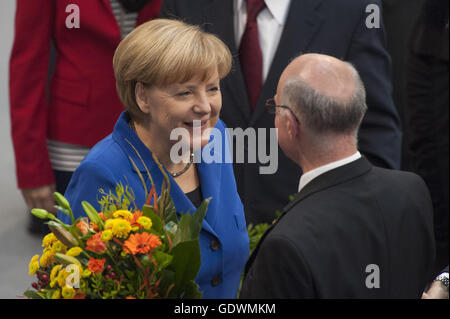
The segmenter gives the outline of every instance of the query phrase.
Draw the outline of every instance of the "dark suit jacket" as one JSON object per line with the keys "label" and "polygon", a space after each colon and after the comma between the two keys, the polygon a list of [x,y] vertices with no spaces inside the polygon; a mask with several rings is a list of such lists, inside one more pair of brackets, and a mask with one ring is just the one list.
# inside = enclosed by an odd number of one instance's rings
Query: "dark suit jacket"
{"label": "dark suit jacket", "polygon": [[[411,168],[424,179],[430,191],[434,209],[434,219],[437,256],[436,260],[435,271],[436,276],[444,266],[449,264],[449,29],[445,26],[448,21],[449,1],[427,1],[423,9],[423,14],[418,21],[413,34],[407,72],[408,88],[408,103],[407,122],[405,128],[408,133]],[[430,6],[438,5],[436,13],[430,12]],[[447,17],[439,19],[439,15],[447,13]]]}
{"label": "dark suit jacket", "polygon": [[[292,0],[289,12],[281,39],[267,78],[255,110],[251,114],[244,80],[239,61],[238,49],[236,45],[233,18],[233,0],[164,0],[159,16],[166,17],[180,17],[187,22],[203,26],[205,30],[216,34],[229,46],[234,58],[233,69],[230,75],[222,82],[223,107],[221,113],[221,118],[229,128],[274,128],[274,116],[267,113],[265,107],[265,101],[275,95],[278,81],[282,72],[292,59],[302,53],[310,52],[327,54],[352,62],[358,69],[367,89],[369,110],[362,124],[359,137],[361,151],[376,165],[392,168],[399,168],[400,162],[401,134],[399,130],[399,118],[391,97],[391,73],[390,59],[385,49],[383,29],[367,29],[365,22],[368,15],[365,11],[368,4],[381,4],[379,0]],[[301,170],[279,150],[278,155],[278,171],[271,175],[261,175],[259,171],[260,163],[234,164],[239,194],[244,204],[247,223],[271,222],[275,217],[275,210],[281,210],[288,202],[289,196],[297,192]],[[269,150],[269,135],[267,131],[266,138],[266,149]],[[254,151],[247,146],[245,152]]]}
{"label": "dark suit jacket", "polygon": [[[431,274],[434,257],[434,246],[431,203],[428,191],[422,179],[413,173],[388,170],[372,166],[364,157],[356,161],[327,172],[314,179],[297,194],[277,222],[266,232],[247,263],[240,298],[419,298]],[[366,281],[373,284],[378,273],[379,288],[367,288]],[[371,265],[378,265],[379,272],[374,270]]]}

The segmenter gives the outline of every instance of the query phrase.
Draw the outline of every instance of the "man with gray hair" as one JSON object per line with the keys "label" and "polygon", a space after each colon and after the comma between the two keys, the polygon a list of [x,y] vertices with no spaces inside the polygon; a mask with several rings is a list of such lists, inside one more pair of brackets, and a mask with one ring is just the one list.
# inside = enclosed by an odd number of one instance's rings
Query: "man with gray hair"
{"label": "man with gray hair", "polygon": [[364,85],[354,67],[333,57],[316,54],[309,54],[298,57],[290,63],[281,76],[274,101],[267,105],[275,114],[275,126],[278,130],[278,141],[284,153],[301,167],[304,173],[299,181],[299,191],[277,221],[264,235],[247,263],[240,298],[419,298],[431,275],[434,257],[434,245],[432,219],[432,208],[429,194],[424,182],[415,174],[373,167],[357,150],[357,132],[367,109]]}

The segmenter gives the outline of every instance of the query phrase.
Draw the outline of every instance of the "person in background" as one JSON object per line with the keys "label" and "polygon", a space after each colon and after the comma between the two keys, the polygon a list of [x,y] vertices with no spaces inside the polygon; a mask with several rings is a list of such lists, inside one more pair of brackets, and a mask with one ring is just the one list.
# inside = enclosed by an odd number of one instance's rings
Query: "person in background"
{"label": "person in background", "polygon": [[423,293],[422,298],[423,299],[449,299],[449,267],[447,264],[447,267],[435,278],[430,287],[427,291]]}
{"label": "person in background", "polygon": [[[12,139],[14,148],[18,186],[29,208],[42,208],[55,213],[53,193],[55,190],[63,194],[72,174],[92,146],[109,133],[122,109],[122,105],[116,93],[112,62],[114,51],[121,40],[136,26],[157,16],[162,0],[17,0],[14,42],[10,59],[10,108]],[[29,230],[34,233],[45,234],[47,227],[42,222],[30,214],[31,221]],[[50,62],[52,42],[54,50],[54,61]],[[48,86],[49,68],[53,73]]]}
{"label": "person in background", "polygon": [[422,12],[413,34],[408,65],[408,89],[407,130],[410,137],[409,142],[409,147],[412,169],[424,179],[430,191],[434,210],[434,226],[436,245],[436,261],[432,279],[439,274],[442,269],[449,264],[449,0],[426,0]]}
{"label": "person in background", "polygon": [[358,150],[358,129],[367,109],[364,85],[354,67],[350,64],[329,56],[314,54],[305,54],[290,63],[281,76],[274,101],[268,103],[269,110],[275,113],[275,126],[278,130],[278,142],[284,153],[301,167],[304,173],[299,181],[298,192],[277,221],[263,236],[247,263],[240,298],[420,298],[432,271],[434,258],[433,215],[430,196],[424,181],[417,174],[374,167]]}
{"label": "person in background", "polygon": [[408,145],[409,133],[407,129],[407,118],[406,116],[408,103],[407,98],[407,90],[408,58],[411,40],[415,23],[422,9],[425,0],[382,0],[383,8],[383,19],[386,36],[386,48],[392,60],[392,69],[393,101],[398,111],[402,126],[401,126],[403,135],[402,146],[401,169],[410,171],[410,161],[408,149]]}
{"label": "person in background", "polygon": [[[241,274],[249,253],[249,242],[242,202],[239,197],[231,163],[223,163],[229,151],[226,147],[226,127],[218,117],[222,106],[220,80],[227,75],[231,67],[231,55],[226,45],[214,35],[206,33],[196,26],[191,26],[179,21],[156,19],[140,26],[121,42],[116,51],[113,62],[118,92],[126,111],[121,114],[114,128],[113,133],[98,143],[89,153],[74,173],[65,195],[71,206],[76,218],[85,215],[81,202],[88,201],[100,212],[101,189],[107,193],[115,190],[117,183],[130,187],[133,191],[137,208],[141,208],[147,198],[140,177],[144,176],[148,190],[154,185],[159,195],[164,177],[152,155],[157,158],[169,175],[172,199],[179,214],[193,212],[205,198],[211,198],[202,227],[199,240],[202,263],[196,280],[205,298],[236,298]],[[180,164],[171,158],[171,148],[179,142],[171,138],[173,129],[183,128],[189,132],[190,140],[182,141],[190,152],[186,152]],[[197,161],[198,151],[195,146],[214,146],[216,142],[224,148],[216,151],[224,156],[220,162]],[[62,221],[71,222],[69,217],[61,213],[59,217]],[[212,127],[219,130],[220,134],[211,134]],[[194,132],[195,126],[200,133],[197,138]],[[149,177],[143,163],[148,167]]]}
{"label": "person in background", "polygon": [[[256,129],[256,140],[262,140],[263,145],[270,145],[269,129],[274,127],[273,116],[265,111],[265,102],[276,90],[278,80],[283,70],[295,56],[301,53],[321,53],[337,57],[353,63],[359,72],[367,90],[368,111],[361,126],[359,148],[371,163],[377,166],[395,169],[400,169],[401,147],[401,135],[399,117],[392,99],[391,70],[390,57],[386,50],[381,0],[351,0],[345,1],[325,0],[164,0],[159,16],[169,18],[179,18],[185,21],[202,26],[205,30],[218,35],[229,47],[234,58],[232,72],[223,82],[223,107],[221,117],[229,128]],[[252,164],[248,159],[248,154],[260,151],[247,144],[243,164],[233,162],[239,193],[244,204],[247,222],[253,224],[265,222],[271,223],[276,217],[276,212],[288,203],[290,195],[296,194],[298,180],[302,173],[300,168],[282,152],[278,152],[278,170],[273,174],[260,174],[260,168],[267,165],[258,160]],[[373,21],[374,14],[378,14],[379,23],[369,29],[367,21]],[[258,132],[258,128],[266,128],[264,137]],[[378,11],[373,11],[374,4]],[[237,149],[232,154],[238,154]]]}

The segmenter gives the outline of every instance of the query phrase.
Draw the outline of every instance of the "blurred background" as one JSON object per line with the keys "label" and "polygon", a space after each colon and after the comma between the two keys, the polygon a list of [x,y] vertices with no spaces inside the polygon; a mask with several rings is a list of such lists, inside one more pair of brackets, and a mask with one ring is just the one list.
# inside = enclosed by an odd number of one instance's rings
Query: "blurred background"
{"label": "blurred background", "polygon": [[0,298],[16,298],[29,287],[32,278],[28,274],[28,264],[30,259],[34,254],[39,253],[40,243],[40,238],[29,234],[26,227],[28,220],[25,204],[16,183],[14,159],[10,129],[9,96],[8,89],[9,57],[13,41],[14,29],[15,0],[0,1],[0,38],[2,42],[0,49],[0,165],[1,169],[0,180],[0,201],[1,205],[0,212]]}

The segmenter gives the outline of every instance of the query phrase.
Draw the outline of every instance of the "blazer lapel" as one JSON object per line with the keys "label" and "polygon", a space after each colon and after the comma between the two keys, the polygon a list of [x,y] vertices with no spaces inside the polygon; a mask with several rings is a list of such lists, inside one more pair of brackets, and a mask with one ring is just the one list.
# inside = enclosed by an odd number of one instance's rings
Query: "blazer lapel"
{"label": "blazer lapel", "polygon": [[245,269],[245,273],[246,275],[257,255],[259,248],[266,237],[275,226],[291,209],[293,207],[306,198],[315,193],[342,183],[355,178],[364,174],[371,170],[372,166],[366,158],[363,157],[350,163],[327,172],[315,178],[303,188],[300,192],[296,194],[291,202],[286,206],[284,208],[279,218],[269,228],[263,235],[254,251],[248,260]]}
{"label": "blazer lapel", "polygon": [[257,106],[250,120],[250,126],[253,126],[258,119],[265,111],[265,101],[275,96],[278,81],[283,71],[290,62],[297,56],[305,51],[323,22],[323,18],[319,12],[319,8],[323,0],[291,0],[289,11],[281,38],[266,80],[263,87]]}
{"label": "blazer lapel", "polygon": [[233,64],[231,72],[223,81],[222,85],[224,90],[228,90],[235,101],[231,105],[227,105],[224,107],[233,107],[237,108],[247,122],[250,120],[251,115],[244,77],[243,77],[239,59],[239,52],[235,41],[234,18],[234,11],[233,0],[214,0],[204,11],[205,30],[218,35],[221,40],[225,42],[229,48],[233,57]]}

